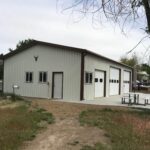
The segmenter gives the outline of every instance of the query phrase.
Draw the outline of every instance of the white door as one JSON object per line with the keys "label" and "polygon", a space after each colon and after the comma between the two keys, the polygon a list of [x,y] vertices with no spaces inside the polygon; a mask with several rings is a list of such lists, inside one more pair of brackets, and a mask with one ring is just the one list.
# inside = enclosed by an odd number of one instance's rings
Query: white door
{"label": "white door", "polygon": [[103,71],[95,71],[95,98],[99,97],[103,97],[104,95],[104,88],[105,76]]}
{"label": "white door", "polygon": [[109,95],[119,95],[119,90],[120,82],[119,78],[120,80],[120,73],[119,69],[114,68],[110,68],[110,77],[109,84],[110,82],[109,91]]}
{"label": "white door", "polygon": [[53,98],[61,99],[63,94],[63,73],[54,73],[53,76]]}
{"label": "white door", "polygon": [[130,72],[126,71],[124,71],[124,75],[123,84],[124,93],[129,93],[130,87]]}

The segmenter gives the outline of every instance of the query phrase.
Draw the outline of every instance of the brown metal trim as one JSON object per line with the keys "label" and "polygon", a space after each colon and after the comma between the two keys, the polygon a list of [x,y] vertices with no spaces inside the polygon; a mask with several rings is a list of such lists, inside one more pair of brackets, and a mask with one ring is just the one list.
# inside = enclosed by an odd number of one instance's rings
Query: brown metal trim
{"label": "brown metal trim", "polygon": [[2,91],[4,94],[4,58],[2,59],[3,61],[3,72],[2,85]]}
{"label": "brown metal trim", "polygon": [[62,72],[52,72],[52,98],[54,98],[54,78],[55,74],[62,74],[62,92],[61,97],[63,100],[63,89],[64,77],[64,73]]}
{"label": "brown metal trim", "polygon": [[84,74],[85,60],[85,56],[86,54],[85,53],[81,53],[81,74],[80,87],[80,99],[81,101],[84,100]]}
{"label": "brown metal trim", "polygon": [[121,95],[121,78],[122,80],[121,75],[121,69],[119,69],[119,95]]}
{"label": "brown metal trim", "polygon": [[106,71],[104,71],[104,97],[106,97],[106,79],[107,75]]}
{"label": "brown metal trim", "polygon": [[132,90],[132,77],[131,76],[132,76],[130,71],[129,70],[130,76],[130,79],[129,83],[130,81],[129,86],[129,92],[133,91]]}

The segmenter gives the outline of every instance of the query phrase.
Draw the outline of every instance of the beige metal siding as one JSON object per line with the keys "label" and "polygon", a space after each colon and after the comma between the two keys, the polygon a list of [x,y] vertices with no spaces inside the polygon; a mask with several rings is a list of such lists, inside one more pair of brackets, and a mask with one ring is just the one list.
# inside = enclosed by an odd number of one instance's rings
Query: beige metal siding
{"label": "beige metal siding", "polygon": [[[52,94],[52,72],[63,72],[64,74],[63,85],[63,99],[67,99],[78,100],[80,99],[80,82],[81,60],[81,54],[77,52],[66,50],[61,50],[57,48],[50,47],[44,46],[35,46],[31,48],[13,56],[5,60],[4,69],[4,92],[8,92],[11,93],[12,91],[12,85],[15,84],[19,85],[20,89],[16,90],[16,93],[23,96],[36,97],[47,98],[51,98]],[[46,84],[39,83],[39,71],[47,71],[48,73],[48,80],[50,84],[49,86]],[[25,72],[28,72],[26,71],[31,71],[34,75],[33,79],[33,83],[26,83],[25,80]],[[34,56],[38,56],[38,61],[35,61]]]}
{"label": "beige metal siding", "polygon": [[103,59],[101,59],[98,57],[91,55],[86,55],[85,58],[85,71],[88,71],[93,73],[93,80],[92,84],[88,84],[84,83],[84,99],[90,100],[95,99],[94,93],[95,91],[95,86],[94,82],[95,74],[95,70],[99,70],[106,71],[106,97],[110,96],[109,95],[109,87],[110,71],[110,67],[115,67],[119,69],[121,69],[121,94],[123,94],[123,71],[126,70],[127,70],[131,72],[133,71],[128,68],[118,64],[113,63]]}

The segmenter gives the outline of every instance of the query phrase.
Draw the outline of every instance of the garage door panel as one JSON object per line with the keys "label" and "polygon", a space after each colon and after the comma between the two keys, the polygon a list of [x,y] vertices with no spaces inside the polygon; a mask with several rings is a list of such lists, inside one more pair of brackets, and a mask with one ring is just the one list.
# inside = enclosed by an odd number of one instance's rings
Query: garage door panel
{"label": "garage door panel", "polygon": [[120,70],[115,68],[110,68],[110,78],[109,82],[110,80],[109,85],[110,85],[109,88],[109,95],[119,95],[119,91],[120,87],[119,89],[120,85]]}
{"label": "garage door panel", "polygon": [[130,78],[130,72],[128,71],[124,71],[123,84],[123,85],[124,90],[123,88],[124,92],[123,90],[124,93],[129,93],[130,89],[130,81],[131,83]]}
{"label": "garage door panel", "polygon": [[102,97],[104,96],[104,91],[105,77],[105,73],[102,71],[95,71],[95,98]]}

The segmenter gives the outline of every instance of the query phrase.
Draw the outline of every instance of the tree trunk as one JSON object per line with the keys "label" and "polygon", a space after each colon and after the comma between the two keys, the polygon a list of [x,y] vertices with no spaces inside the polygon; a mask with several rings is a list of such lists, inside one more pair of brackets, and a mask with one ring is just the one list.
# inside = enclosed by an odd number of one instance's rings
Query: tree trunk
{"label": "tree trunk", "polygon": [[149,0],[143,0],[143,3],[145,10],[147,22],[148,27],[147,25],[147,30],[150,34],[150,4]]}

